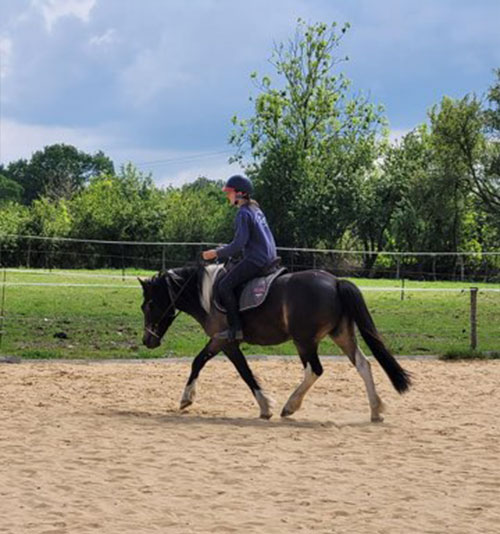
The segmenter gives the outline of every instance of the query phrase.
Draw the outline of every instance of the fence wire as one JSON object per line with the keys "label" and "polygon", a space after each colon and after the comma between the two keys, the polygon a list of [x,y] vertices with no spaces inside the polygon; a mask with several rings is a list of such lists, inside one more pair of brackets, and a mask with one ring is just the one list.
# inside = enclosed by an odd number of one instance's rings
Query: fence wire
{"label": "fence wire", "polygon": [[[3,235],[0,239],[0,267],[23,267],[27,269],[120,269],[124,277],[126,270],[137,269],[151,271],[172,268],[199,261],[201,250],[218,245],[210,242],[142,242],[97,240]],[[291,272],[314,268],[329,270],[340,276],[421,280],[436,280],[500,282],[500,252],[448,252],[354,251],[330,249],[314,249],[277,247],[283,264]]]}

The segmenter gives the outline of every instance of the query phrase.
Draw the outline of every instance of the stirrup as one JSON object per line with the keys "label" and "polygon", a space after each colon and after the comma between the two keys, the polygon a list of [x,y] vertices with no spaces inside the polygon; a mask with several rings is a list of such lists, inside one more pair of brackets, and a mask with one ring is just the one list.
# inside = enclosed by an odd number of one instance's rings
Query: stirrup
{"label": "stirrup", "polygon": [[243,333],[241,329],[236,330],[228,329],[221,332],[215,334],[214,337],[216,339],[221,339],[231,341],[238,341],[243,340]]}

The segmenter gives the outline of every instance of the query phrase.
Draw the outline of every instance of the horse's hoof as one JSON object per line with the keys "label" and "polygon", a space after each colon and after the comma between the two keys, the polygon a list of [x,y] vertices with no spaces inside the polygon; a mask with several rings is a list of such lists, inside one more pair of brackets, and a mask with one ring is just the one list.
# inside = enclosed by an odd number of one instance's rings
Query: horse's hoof
{"label": "horse's hoof", "polygon": [[281,417],[288,417],[292,415],[296,412],[290,410],[285,407],[282,411],[281,413]]}
{"label": "horse's hoof", "polygon": [[182,410],[188,407],[193,404],[193,401],[189,399],[182,399],[180,405],[180,409]]}
{"label": "horse's hoof", "polygon": [[265,414],[260,414],[260,418],[266,420],[267,420],[271,419],[273,414],[271,413],[263,413]]}
{"label": "horse's hoof", "polygon": [[371,422],[376,423],[382,423],[384,420],[384,418],[380,415],[376,416],[372,416],[371,418]]}

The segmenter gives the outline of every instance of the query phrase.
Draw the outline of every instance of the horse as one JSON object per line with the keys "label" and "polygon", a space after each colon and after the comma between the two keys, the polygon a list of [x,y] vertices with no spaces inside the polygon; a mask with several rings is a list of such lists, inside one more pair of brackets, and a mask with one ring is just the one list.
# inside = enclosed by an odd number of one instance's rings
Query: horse
{"label": "horse", "polygon": [[[328,271],[314,269],[283,274],[274,280],[263,303],[258,307],[242,312],[244,342],[256,345],[276,345],[292,339],[304,368],[304,378],[288,399],[281,412],[281,417],[289,417],[300,408],[306,394],[324,371],[318,355],[318,345],[327,335],[342,349],[363,379],[369,402],[372,422],[381,422],[384,405],[376,391],[370,363],[356,341],[355,326],[397,391],[402,394],[411,386],[411,374],[403,369],[386,346],[376,328],[361,292],[354,283],[337,277]],[[144,317],[143,344],[149,348],[157,348],[179,312],[186,312],[199,323],[209,338],[205,346],[193,360],[190,374],[181,397],[180,410],[193,404],[196,390],[196,382],[202,369],[209,360],[221,352],[227,356],[250,389],[259,406],[261,419],[269,419],[272,415],[272,400],[260,386],[240,348],[241,341],[235,340],[219,339],[214,335],[227,327],[226,317],[214,304],[213,286],[215,272],[220,265],[203,265],[175,268],[146,279],[139,279],[142,286],[144,299],[141,307]]]}

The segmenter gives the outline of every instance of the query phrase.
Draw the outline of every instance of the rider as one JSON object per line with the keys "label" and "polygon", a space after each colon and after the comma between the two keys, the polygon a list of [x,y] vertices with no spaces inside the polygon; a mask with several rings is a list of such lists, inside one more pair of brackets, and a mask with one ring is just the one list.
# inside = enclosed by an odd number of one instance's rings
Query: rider
{"label": "rider", "polygon": [[227,181],[223,189],[231,205],[236,206],[238,210],[235,220],[235,236],[230,244],[214,249],[204,251],[202,255],[204,260],[225,259],[234,256],[242,251],[244,256],[219,282],[219,293],[221,300],[227,311],[227,317],[229,329],[219,333],[214,336],[220,339],[237,340],[243,339],[242,327],[235,289],[241,284],[263,274],[266,270],[277,258],[275,241],[264,214],[256,201],[251,198],[253,191],[253,185],[248,177],[241,175],[233,175]]}

